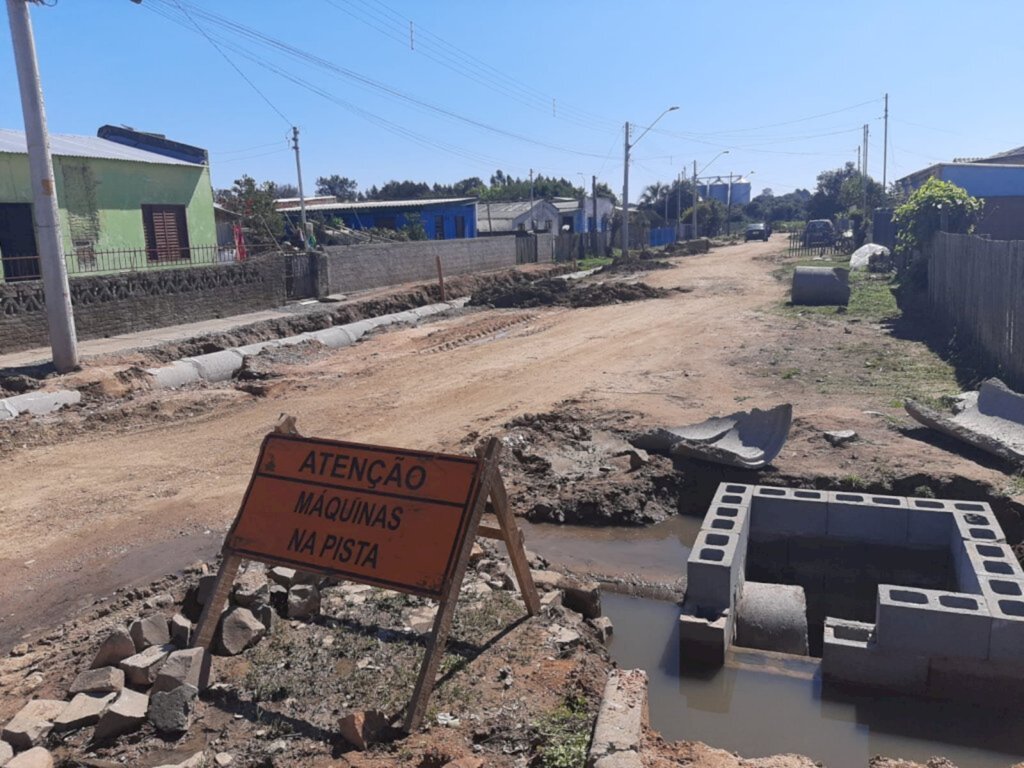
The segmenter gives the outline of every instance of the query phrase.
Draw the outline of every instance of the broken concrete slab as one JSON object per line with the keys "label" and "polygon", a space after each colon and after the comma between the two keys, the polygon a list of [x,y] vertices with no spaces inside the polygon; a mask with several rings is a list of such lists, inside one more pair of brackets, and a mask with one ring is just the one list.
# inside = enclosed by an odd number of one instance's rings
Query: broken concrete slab
{"label": "broken concrete slab", "polygon": [[759,469],[771,462],[781,450],[787,439],[792,420],[792,405],[784,404],[767,410],[756,409],[736,412],[723,417],[714,417],[698,424],[668,429],[656,429],[632,440],[633,445],[644,450],[660,453],[701,459],[715,463],[749,469]]}
{"label": "broken concrete slab", "polygon": [[596,582],[582,582],[566,577],[559,581],[558,585],[562,592],[562,604],[567,608],[576,612],[589,619],[596,619],[602,615],[600,585]]}
{"label": "broken concrete slab", "polygon": [[117,694],[113,693],[98,696],[86,693],[78,693],[71,701],[58,717],[54,720],[53,727],[54,732],[66,732],[76,730],[96,724],[108,706],[115,698]]}
{"label": "broken concrete slab", "polygon": [[7,763],[5,768],[53,768],[55,764],[52,754],[47,750],[41,747],[35,747],[16,756]]}
{"label": "broken concrete slab", "polygon": [[67,706],[67,702],[47,699],[38,699],[27,702],[6,725],[0,733],[0,739],[7,742],[16,750],[27,750],[40,743],[52,729],[54,720],[58,718]]}
{"label": "broken concrete slab", "polygon": [[76,390],[60,390],[55,392],[45,391],[35,391],[0,399],[0,421],[8,420],[25,413],[35,416],[45,415],[56,411],[67,405],[79,404],[81,400],[81,393]]}
{"label": "broken concrete slab", "polygon": [[180,648],[186,648],[190,642],[192,630],[192,624],[186,617],[181,614],[175,614],[170,621],[169,630],[171,643]]}
{"label": "broken concrete slab", "polygon": [[853,430],[833,430],[831,431],[825,431],[823,435],[826,441],[834,447],[841,447],[858,439],[858,433]]}
{"label": "broken concrete slab", "polygon": [[1024,395],[1011,390],[998,379],[990,379],[982,383],[976,397],[965,397],[963,409],[954,416],[947,415],[912,400],[905,402],[906,412],[920,423],[997,456],[1015,466],[1024,466]]}
{"label": "broken concrete slab", "polygon": [[124,688],[125,678],[124,671],[112,666],[84,671],[76,677],[69,690],[70,695],[82,693],[98,694],[115,693],[119,692]]}
{"label": "broken concrete slab", "polygon": [[94,730],[93,739],[98,742],[106,741],[130,732],[140,727],[145,720],[149,704],[149,696],[129,689],[123,689],[114,702],[110,704],[100,718]]}
{"label": "broken concrete slab", "polygon": [[594,729],[589,755],[589,761],[592,765],[603,759],[622,753],[638,754],[642,746],[643,726],[647,716],[647,673],[641,669],[628,670],[612,670],[606,684]]}
{"label": "broken concrete slab", "polygon": [[808,629],[806,596],[803,588],[795,585],[773,584],[746,581],[743,585],[738,599],[736,644],[745,647],[804,656],[808,654]]}
{"label": "broken concrete slab", "polygon": [[842,268],[814,267],[797,266],[794,271],[791,289],[791,304],[796,305],[848,305],[850,296],[849,270]]}

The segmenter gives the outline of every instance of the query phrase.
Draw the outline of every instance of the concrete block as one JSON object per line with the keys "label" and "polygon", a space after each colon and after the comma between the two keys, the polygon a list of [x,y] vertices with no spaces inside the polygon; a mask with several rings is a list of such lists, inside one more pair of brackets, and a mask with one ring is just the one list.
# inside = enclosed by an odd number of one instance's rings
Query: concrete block
{"label": "concrete block", "polygon": [[109,666],[96,669],[88,670],[81,673],[76,677],[69,689],[71,695],[82,693],[98,694],[117,693],[124,687],[125,677],[123,671],[113,666]]}
{"label": "concrete block", "polygon": [[880,584],[878,591],[876,626],[876,643],[882,651],[894,651],[923,656],[943,656],[977,658],[988,658],[992,619],[985,601],[981,596]]}
{"label": "concrete block", "polygon": [[6,764],[7,768],[54,768],[54,758],[50,751],[42,747],[33,747],[33,748],[19,754],[12,759]]}
{"label": "concrete block", "polygon": [[983,588],[992,620],[989,651],[988,658],[994,661],[1020,664],[1024,663],[1024,581],[1014,581],[999,579],[983,579],[984,584]]}
{"label": "concrete block", "polygon": [[738,534],[739,540],[739,547],[745,549],[748,541],[750,524],[749,505],[736,505],[725,503],[713,503],[704,517],[702,529],[711,532]]}
{"label": "concrete block", "polygon": [[966,512],[957,510],[951,513],[954,525],[951,535],[951,545],[956,543],[956,539],[993,543],[1006,543],[1005,535],[994,514],[990,511],[976,511]]}
{"label": "concrete block", "polygon": [[985,578],[1001,578],[1013,580],[1024,580],[1024,574],[1011,548],[1007,544],[960,540],[953,552],[955,573],[959,590],[973,594],[980,594],[980,579]]}
{"label": "concrete block", "polygon": [[750,529],[752,538],[762,539],[800,537],[825,537],[827,530],[827,492],[811,490],[760,486],[755,486],[752,497]]}
{"label": "concrete block", "polygon": [[136,692],[129,689],[124,689],[113,703],[106,709],[96,726],[93,737],[95,741],[100,742],[115,738],[138,728],[145,720],[150,698],[145,694]]}
{"label": "concrete block", "polygon": [[828,493],[827,535],[832,538],[883,544],[903,547],[907,542],[907,501],[902,497],[855,493],[842,491]]}
{"label": "concrete block", "polygon": [[798,586],[745,581],[741,589],[736,610],[736,644],[745,647],[798,655],[808,655],[808,632],[807,605],[804,589]]}
{"label": "concrete block", "polygon": [[952,515],[953,509],[952,504],[943,500],[925,498],[907,497],[907,546],[914,548],[943,548],[949,545],[954,526]]}
{"label": "concrete block", "polygon": [[711,506],[722,504],[733,506],[750,506],[755,486],[750,484],[728,483],[720,483],[712,500]]}
{"label": "concrete block", "polygon": [[702,530],[698,534],[687,562],[687,580],[686,599],[702,609],[719,611],[733,607],[736,594],[744,576],[745,550],[739,549],[739,534],[721,533]]}
{"label": "concrete block", "polygon": [[724,662],[726,652],[732,641],[734,625],[732,611],[710,612],[702,610],[685,600],[679,620],[680,659],[683,664],[697,663],[712,666],[721,666]]}
{"label": "concrete block", "polygon": [[813,267],[799,266],[794,270],[791,289],[791,304],[796,305],[847,305],[851,294],[849,283],[849,270],[844,268]]}
{"label": "concrete block", "polygon": [[188,358],[174,362],[167,366],[156,368],[146,369],[153,379],[152,384],[155,389],[175,389],[195,383],[202,380],[198,366]]}
{"label": "concrete block", "polygon": [[185,359],[195,364],[201,378],[208,382],[218,382],[230,380],[241,367],[245,356],[232,348]]}
{"label": "concrete block", "polygon": [[36,699],[26,703],[4,727],[0,734],[0,738],[10,744],[17,750],[27,750],[38,744],[49,734],[54,722],[68,706],[66,702],[56,700]]}
{"label": "concrete block", "polygon": [[874,687],[908,693],[923,693],[928,683],[929,660],[926,656],[901,653],[890,653],[882,651],[874,641],[875,624],[826,617],[824,628],[823,649],[821,667],[823,677],[828,681],[858,686]]}
{"label": "concrete block", "polygon": [[153,683],[160,668],[170,653],[176,650],[172,644],[152,646],[139,653],[127,658],[120,662],[119,667],[124,671],[127,684],[142,687],[148,687]]}
{"label": "concrete block", "polygon": [[70,703],[54,721],[53,730],[58,733],[76,730],[96,724],[107,707],[116,697],[117,693],[108,693],[104,695],[94,695],[86,693],[79,693],[73,697]]}
{"label": "concrete block", "polygon": [[325,346],[331,349],[340,349],[352,345],[357,340],[342,326],[336,326],[311,333],[311,337],[316,339]]}

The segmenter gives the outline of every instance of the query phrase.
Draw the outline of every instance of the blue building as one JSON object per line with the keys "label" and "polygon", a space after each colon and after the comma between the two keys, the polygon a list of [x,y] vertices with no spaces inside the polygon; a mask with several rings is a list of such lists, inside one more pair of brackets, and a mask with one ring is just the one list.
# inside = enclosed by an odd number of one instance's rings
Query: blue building
{"label": "blue building", "polygon": [[1024,147],[985,158],[970,160],[959,160],[949,163],[938,163],[897,180],[896,185],[904,192],[908,194],[919,188],[931,177],[953,183],[967,191],[970,195],[985,199],[985,204],[981,218],[974,233],[1002,240],[1015,240],[1024,239]]}
{"label": "blue building", "polygon": [[[380,229],[402,230],[418,217],[430,240],[473,238],[477,237],[476,197],[350,202],[318,202],[305,205],[308,219],[325,221],[338,220],[346,227],[353,230]],[[300,206],[295,204],[282,206],[278,209],[293,222],[298,222]]]}

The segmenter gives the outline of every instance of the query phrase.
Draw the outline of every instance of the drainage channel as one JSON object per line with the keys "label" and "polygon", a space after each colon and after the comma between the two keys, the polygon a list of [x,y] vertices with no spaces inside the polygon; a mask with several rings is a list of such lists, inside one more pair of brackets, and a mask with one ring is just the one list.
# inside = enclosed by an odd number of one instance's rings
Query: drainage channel
{"label": "drainage channel", "polygon": [[650,724],[667,739],[699,741],[752,758],[784,753],[801,753],[832,768],[863,768],[875,754],[922,762],[940,754],[963,768],[1006,768],[1024,757],[1024,729],[1019,711],[997,710],[966,704],[887,695],[868,696],[836,695],[822,689],[818,659],[733,648],[722,668],[700,672],[681,669],[678,630],[679,607],[674,603],[607,593],[602,594],[602,607],[615,626],[610,653],[622,668],[644,668],[650,676]]}

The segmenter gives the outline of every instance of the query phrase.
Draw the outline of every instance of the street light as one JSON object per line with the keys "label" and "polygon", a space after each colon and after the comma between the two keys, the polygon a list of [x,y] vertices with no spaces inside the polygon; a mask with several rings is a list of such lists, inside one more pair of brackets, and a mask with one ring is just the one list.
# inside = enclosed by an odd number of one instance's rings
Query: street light
{"label": "street light", "polygon": [[679,106],[671,106],[663,111],[644,131],[634,142],[630,143],[630,125],[628,120],[625,124],[624,159],[623,207],[622,244],[622,259],[628,258],[629,240],[629,215],[628,202],[629,164],[630,150],[669,112],[679,110]]}
{"label": "street light", "polygon": [[729,154],[729,150],[727,149],[720,152],[698,172],[697,167],[697,160],[693,161],[694,174],[693,177],[693,201],[692,224],[693,231],[692,234],[692,239],[696,239],[697,235],[697,217],[698,195],[697,189],[699,173],[703,173],[712,163],[724,154]]}

